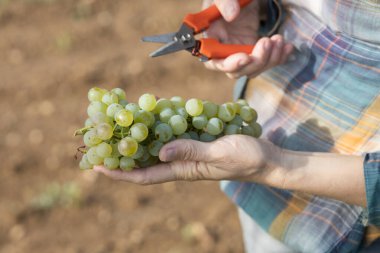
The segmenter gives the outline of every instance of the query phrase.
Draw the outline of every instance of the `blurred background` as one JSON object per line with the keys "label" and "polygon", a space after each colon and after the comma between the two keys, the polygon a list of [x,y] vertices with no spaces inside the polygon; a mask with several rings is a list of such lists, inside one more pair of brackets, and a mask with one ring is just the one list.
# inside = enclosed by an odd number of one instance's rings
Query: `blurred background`
{"label": "blurred background", "polygon": [[148,92],[161,97],[181,96],[185,98],[195,97],[221,103],[232,99],[233,82],[222,74],[206,70],[203,64],[186,52],[179,53],[154,59],[147,56],[160,45],[139,42],[142,36],[175,31],[186,14],[200,10],[201,1],[157,0],[0,0],[0,162],[0,253],[37,252],[81,253],[136,252],[163,252],[174,253],[197,252],[243,252],[240,228],[235,208],[219,189],[218,182],[180,182],[151,186],[140,186],[114,181],[92,172],[81,172],[75,159],[76,150],[81,144],[81,137],[73,137],[74,131],[82,126],[86,118],[87,92],[93,85],[107,88],[120,87],[126,90],[128,100],[135,102],[141,94]]}

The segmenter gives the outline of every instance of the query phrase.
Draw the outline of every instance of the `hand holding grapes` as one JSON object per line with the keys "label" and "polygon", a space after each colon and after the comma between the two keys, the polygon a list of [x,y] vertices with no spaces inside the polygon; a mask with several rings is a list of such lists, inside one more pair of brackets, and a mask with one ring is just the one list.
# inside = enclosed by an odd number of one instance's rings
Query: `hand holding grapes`
{"label": "hand holding grapes", "polygon": [[209,143],[202,142],[191,140],[175,140],[165,145],[161,150],[159,154],[159,159],[165,162],[151,167],[126,172],[119,170],[110,170],[102,166],[95,166],[94,170],[102,173],[116,180],[122,180],[143,185],[161,183],[170,181],[183,180],[189,181],[200,180],[212,180],[235,179],[247,181],[256,181],[269,180],[270,175],[279,164],[279,156],[281,150],[269,142],[242,135],[228,135]]}
{"label": "hand holding grapes", "polygon": [[[217,59],[206,62],[205,65],[208,69],[225,72],[229,78],[237,78],[246,75],[252,78],[258,75],[266,70],[281,64],[285,63],[293,48],[291,44],[284,42],[282,35],[275,35],[269,38],[268,37],[258,38],[259,20],[259,1],[254,1],[246,7],[240,10],[237,0],[216,0],[215,3],[224,18],[212,23],[212,24],[205,34],[210,37],[216,38],[224,43],[247,44],[256,44],[251,54],[240,53],[234,54],[224,59]],[[214,1],[208,0],[204,0],[203,6],[207,7]]]}

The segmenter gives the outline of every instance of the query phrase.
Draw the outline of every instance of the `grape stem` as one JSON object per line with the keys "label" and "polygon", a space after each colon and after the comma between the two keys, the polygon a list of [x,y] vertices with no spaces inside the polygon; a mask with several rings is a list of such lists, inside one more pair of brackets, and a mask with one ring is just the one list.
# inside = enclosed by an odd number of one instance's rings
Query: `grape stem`
{"label": "grape stem", "polygon": [[88,126],[83,128],[82,128],[75,131],[74,136],[83,135],[90,129],[94,126]]}

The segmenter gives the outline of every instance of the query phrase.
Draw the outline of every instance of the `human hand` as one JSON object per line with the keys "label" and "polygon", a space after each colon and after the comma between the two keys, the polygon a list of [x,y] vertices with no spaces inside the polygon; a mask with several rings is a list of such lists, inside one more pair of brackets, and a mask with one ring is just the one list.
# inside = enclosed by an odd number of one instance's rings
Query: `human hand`
{"label": "human hand", "polygon": [[[293,50],[293,46],[289,43],[285,43],[282,35],[275,35],[271,37],[264,37],[259,39],[258,35],[259,25],[259,1],[254,1],[244,8],[241,11],[237,0],[215,0],[214,2],[224,18],[213,22],[209,28],[205,33],[206,37],[212,37],[218,39],[223,43],[238,44],[256,44],[251,54],[241,53],[234,54],[224,59],[213,59],[204,64],[209,69],[224,72],[230,78],[238,78],[245,75],[252,78],[269,69],[281,64],[285,63],[287,59]],[[212,4],[213,0],[204,0],[203,7],[205,8]]]}
{"label": "human hand", "polygon": [[159,154],[160,160],[166,162],[147,168],[135,169],[129,172],[125,172],[120,170],[109,170],[102,166],[95,166],[94,170],[102,173],[111,178],[144,185],[180,180],[192,181],[197,180],[217,180],[230,179],[268,183],[273,174],[278,179],[279,173],[274,173],[279,166],[280,149],[267,141],[242,135],[228,135],[209,143],[190,140],[176,140],[165,145],[161,150]]}

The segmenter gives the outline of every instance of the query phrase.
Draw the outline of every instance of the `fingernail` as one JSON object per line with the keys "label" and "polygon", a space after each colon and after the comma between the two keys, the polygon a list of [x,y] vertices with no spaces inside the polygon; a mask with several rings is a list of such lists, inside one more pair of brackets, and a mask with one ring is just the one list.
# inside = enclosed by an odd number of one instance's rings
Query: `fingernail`
{"label": "fingernail", "polygon": [[168,148],[165,153],[165,155],[164,160],[167,161],[171,161],[175,159],[176,155],[176,150],[173,148]]}

